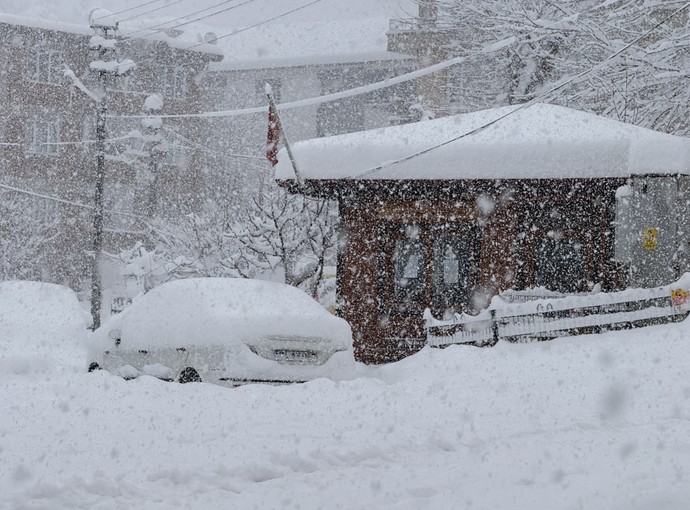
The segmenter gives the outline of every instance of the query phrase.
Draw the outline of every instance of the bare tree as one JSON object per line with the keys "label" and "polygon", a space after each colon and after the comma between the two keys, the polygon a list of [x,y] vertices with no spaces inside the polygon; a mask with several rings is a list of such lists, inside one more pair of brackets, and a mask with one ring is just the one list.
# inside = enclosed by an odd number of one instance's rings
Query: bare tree
{"label": "bare tree", "polygon": [[333,253],[335,245],[335,224],[332,205],[327,201],[291,194],[273,183],[251,205],[240,212],[240,220],[230,225],[229,235],[239,243],[240,251],[232,262],[237,272],[247,277],[270,272],[277,276],[281,276],[287,284],[304,287],[309,293],[315,296],[323,275],[323,270],[329,255]]}
{"label": "bare tree", "polygon": [[60,235],[59,222],[59,215],[55,213],[55,204],[42,199],[3,190],[0,194],[0,280],[20,279],[25,280],[58,281],[61,277],[55,249],[51,247]]}

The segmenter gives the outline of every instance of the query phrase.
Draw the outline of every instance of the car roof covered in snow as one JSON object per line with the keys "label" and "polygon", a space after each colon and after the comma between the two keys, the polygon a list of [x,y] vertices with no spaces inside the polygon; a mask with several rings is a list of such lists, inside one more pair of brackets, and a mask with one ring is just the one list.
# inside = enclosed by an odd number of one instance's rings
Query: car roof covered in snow
{"label": "car roof covered in snow", "polygon": [[[475,179],[533,179],[626,177],[632,174],[659,173],[687,173],[690,169],[690,139],[670,135],[564,107],[546,104],[535,104],[528,107],[509,106],[409,124],[304,141],[294,144],[293,151],[303,179],[325,180],[342,179],[416,180]],[[280,153],[275,177],[280,180],[294,179],[294,172],[284,148]],[[400,162],[396,161],[470,132],[505,116],[485,129],[418,156]]]}
{"label": "car roof covered in snow", "polygon": [[291,336],[329,337],[341,342],[343,349],[351,343],[351,330],[345,321],[330,314],[326,309],[300,289],[287,285],[268,281],[237,278],[194,278],[168,282],[135,299],[132,305],[119,315],[113,318],[95,333],[97,342],[105,341],[112,330],[119,329],[123,348],[177,347],[193,345],[211,345],[226,344],[275,335]]}

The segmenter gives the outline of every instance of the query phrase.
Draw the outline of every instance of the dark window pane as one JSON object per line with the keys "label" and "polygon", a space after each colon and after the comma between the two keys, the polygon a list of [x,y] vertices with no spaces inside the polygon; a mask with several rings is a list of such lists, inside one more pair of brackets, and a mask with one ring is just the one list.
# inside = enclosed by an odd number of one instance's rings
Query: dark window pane
{"label": "dark window pane", "polygon": [[418,240],[400,239],[396,241],[393,257],[395,271],[395,288],[394,286],[395,299],[401,301],[419,301],[423,296],[423,254],[421,244]]}
{"label": "dark window pane", "polygon": [[469,240],[463,236],[446,236],[434,241],[433,254],[433,272],[432,276],[434,293],[434,302],[438,304],[449,305],[460,307],[467,304],[470,283],[471,247]]}
{"label": "dark window pane", "polygon": [[583,290],[585,275],[585,263],[582,244],[578,240],[558,238],[545,238],[537,241],[535,259],[535,282],[537,286],[542,286],[554,291],[563,292],[575,292]]}

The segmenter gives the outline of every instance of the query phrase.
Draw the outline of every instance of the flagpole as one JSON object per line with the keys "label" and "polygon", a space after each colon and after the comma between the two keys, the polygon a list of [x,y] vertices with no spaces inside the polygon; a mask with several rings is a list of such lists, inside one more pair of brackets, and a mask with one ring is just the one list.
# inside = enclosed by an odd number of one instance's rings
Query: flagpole
{"label": "flagpole", "polygon": [[265,90],[269,103],[269,111],[272,111],[274,115],[277,128],[283,141],[294,171],[297,183],[299,187],[304,187],[304,182],[298,169],[295,158],[282,126],[276,105],[274,101],[271,87],[267,82]]}

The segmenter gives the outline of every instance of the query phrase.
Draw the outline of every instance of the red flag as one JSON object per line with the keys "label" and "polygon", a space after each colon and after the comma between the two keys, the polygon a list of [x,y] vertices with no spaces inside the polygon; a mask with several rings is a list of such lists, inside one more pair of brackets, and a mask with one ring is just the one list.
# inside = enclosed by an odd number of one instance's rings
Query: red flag
{"label": "red flag", "polygon": [[278,162],[277,155],[278,151],[278,147],[281,137],[280,125],[274,103],[270,100],[268,118],[268,131],[267,136],[266,157],[274,167]]}

